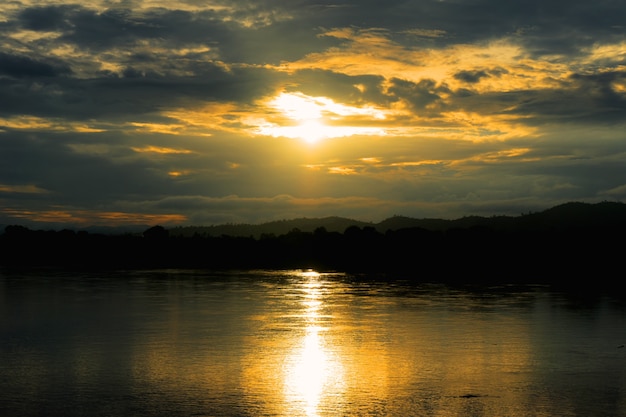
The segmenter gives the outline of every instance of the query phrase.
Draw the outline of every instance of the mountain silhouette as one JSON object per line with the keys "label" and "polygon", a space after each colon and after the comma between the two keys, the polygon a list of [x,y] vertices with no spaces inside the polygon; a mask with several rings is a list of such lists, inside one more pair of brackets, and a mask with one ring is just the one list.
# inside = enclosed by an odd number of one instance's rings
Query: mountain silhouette
{"label": "mountain silhouette", "polygon": [[519,216],[468,216],[450,220],[433,218],[414,218],[403,216],[394,216],[377,223],[367,222],[341,217],[309,218],[301,218],[269,222],[260,224],[227,224],[207,226],[182,226],[170,228],[171,236],[190,237],[195,235],[208,236],[260,237],[267,234],[282,235],[296,229],[303,232],[313,232],[318,228],[323,228],[330,232],[344,232],[349,226],[370,227],[381,233],[409,228],[421,228],[434,231],[443,231],[460,228],[486,227],[495,231],[553,230],[557,229],[606,227],[613,225],[620,227],[626,223],[626,204],[619,202],[604,202],[598,203],[568,202],[539,212],[523,214]]}
{"label": "mountain silhouette", "polygon": [[371,223],[340,217],[332,216],[323,218],[300,218],[268,222],[260,224],[226,224],[207,226],[182,226],[171,228],[170,233],[172,236],[191,237],[195,235],[206,236],[219,236],[250,237],[259,238],[264,235],[280,235],[288,233],[293,230],[298,230],[304,232],[313,232],[319,228],[323,228],[330,232],[344,232],[348,227],[352,226],[365,227],[374,225]]}

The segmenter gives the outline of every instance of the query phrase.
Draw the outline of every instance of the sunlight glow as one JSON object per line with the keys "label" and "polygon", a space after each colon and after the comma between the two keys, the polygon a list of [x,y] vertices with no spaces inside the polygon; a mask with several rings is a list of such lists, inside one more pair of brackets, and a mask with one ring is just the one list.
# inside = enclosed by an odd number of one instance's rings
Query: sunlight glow
{"label": "sunlight glow", "polygon": [[289,383],[290,385],[302,402],[307,416],[317,416],[317,411],[323,391],[326,379],[329,372],[329,367],[327,357],[322,347],[318,329],[314,328],[309,328],[305,337],[301,351],[297,362],[292,370]]}
{"label": "sunlight glow", "polygon": [[267,103],[272,108],[277,111],[285,120],[266,122],[257,128],[257,133],[277,137],[281,136],[290,138],[299,139],[312,144],[324,139],[350,136],[355,135],[385,135],[384,129],[378,127],[360,126],[353,126],[354,118],[379,121],[385,119],[385,114],[380,110],[368,107],[362,108],[344,105],[325,97],[313,97],[300,93],[282,93]]}
{"label": "sunlight glow", "polygon": [[304,320],[306,320],[306,333],[299,348],[295,350],[288,360],[289,364],[285,381],[287,393],[290,402],[300,405],[307,417],[319,417],[319,409],[324,396],[333,389],[342,384],[342,375],[341,368],[332,354],[327,348],[322,334],[325,329],[320,325],[321,315],[320,310],[323,305],[322,294],[320,290],[321,286],[319,280],[320,274],[314,271],[308,270],[300,274],[306,281],[302,288],[304,292],[302,303],[304,310]]}

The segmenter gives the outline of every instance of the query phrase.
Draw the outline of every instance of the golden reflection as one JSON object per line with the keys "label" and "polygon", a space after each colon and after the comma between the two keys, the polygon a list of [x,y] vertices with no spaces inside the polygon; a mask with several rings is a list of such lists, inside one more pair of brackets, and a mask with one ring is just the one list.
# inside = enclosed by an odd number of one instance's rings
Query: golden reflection
{"label": "golden reflection", "polygon": [[322,285],[319,280],[321,275],[314,271],[301,272],[302,277],[309,280],[302,287],[304,292],[301,303],[304,307],[303,315],[305,330],[305,335],[286,361],[285,376],[285,391],[286,401],[295,409],[300,409],[309,417],[318,416],[324,397],[337,393],[343,384],[342,368],[336,357],[328,348],[323,335],[325,328],[321,325],[322,315],[321,310],[323,306],[322,293]]}
{"label": "golden reflection", "polygon": [[292,359],[293,362],[287,371],[286,382],[288,401],[295,401],[301,403],[305,411],[307,416],[317,416],[317,412],[329,371],[328,360],[327,356],[323,348],[321,339],[317,329],[310,329],[305,337],[299,352]]}

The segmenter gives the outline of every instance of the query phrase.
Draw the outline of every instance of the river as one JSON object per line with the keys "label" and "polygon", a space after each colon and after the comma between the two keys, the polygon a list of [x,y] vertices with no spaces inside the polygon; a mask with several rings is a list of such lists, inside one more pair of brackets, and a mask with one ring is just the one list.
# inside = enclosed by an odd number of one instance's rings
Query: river
{"label": "river", "polygon": [[488,416],[531,417],[551,416],[618,417],[626,415],[626,301],[610,294],[559,291],[544,285],[492,285],[488,287],[452,286],[439,283],[416,283],[411,275],[390,279],[306,270],[218,272],[191,270],[85,272],[43,270],[0,273],[0,416],[306,416]]}

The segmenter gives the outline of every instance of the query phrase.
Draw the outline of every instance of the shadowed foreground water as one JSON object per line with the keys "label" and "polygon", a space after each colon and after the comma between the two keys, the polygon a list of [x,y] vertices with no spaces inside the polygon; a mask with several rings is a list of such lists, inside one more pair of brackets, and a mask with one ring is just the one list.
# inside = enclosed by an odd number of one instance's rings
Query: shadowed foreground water
{"label": "shadowed foreground water", "polygon": [[410,284],[402,280],[385,282],[339,274],[321,274],[311,271],[261,271],[221,274],[198,271],[173,270],[121,272],[113,274],[44,272],[0,274],[0,416],[490,416],[626,416],[626,307],[621,301],[605,296],[579,298],[537,286],[454,288],[439,284]]}

